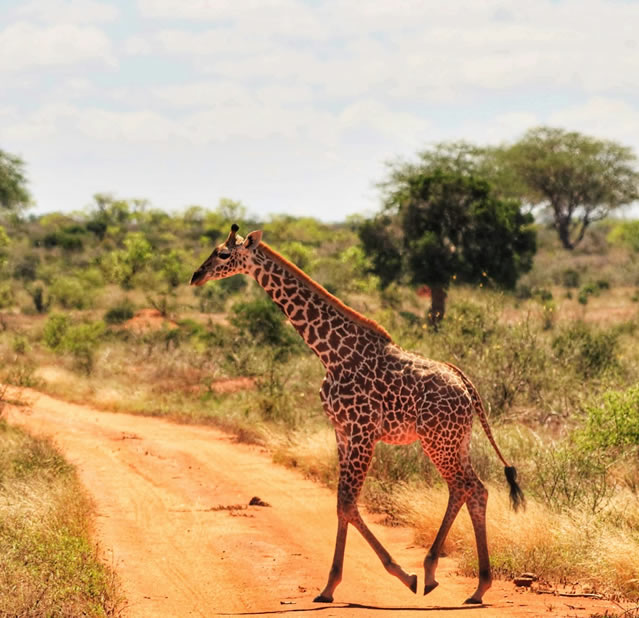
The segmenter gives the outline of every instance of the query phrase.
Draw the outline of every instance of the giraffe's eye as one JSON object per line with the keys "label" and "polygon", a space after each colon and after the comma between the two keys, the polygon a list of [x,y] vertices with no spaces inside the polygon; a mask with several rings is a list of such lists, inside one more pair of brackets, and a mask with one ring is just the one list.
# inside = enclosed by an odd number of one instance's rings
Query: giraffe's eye
{"label": "giraffe's eye", "polygon": [[230,258],[230,253],[219,253],[218,256],[220,259],[225,260],[229,258]]}

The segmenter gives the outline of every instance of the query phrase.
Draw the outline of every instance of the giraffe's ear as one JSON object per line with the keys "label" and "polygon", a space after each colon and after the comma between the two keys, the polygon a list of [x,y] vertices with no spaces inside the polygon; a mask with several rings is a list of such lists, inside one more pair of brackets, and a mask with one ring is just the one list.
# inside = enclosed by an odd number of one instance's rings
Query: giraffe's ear
{"label": "giraffe's ear", "polygon": [[244,248],[254,250],[259,244],[261,240],[262,236],[262,231],[258,230],[248,234],[243,244]]}

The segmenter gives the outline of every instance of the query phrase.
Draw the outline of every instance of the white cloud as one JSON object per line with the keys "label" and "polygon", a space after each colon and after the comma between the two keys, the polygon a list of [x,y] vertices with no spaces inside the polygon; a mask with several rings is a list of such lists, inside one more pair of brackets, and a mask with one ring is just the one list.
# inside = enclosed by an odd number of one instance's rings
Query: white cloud
{"label": "white cloud", "polygon": [[[80,157],[86,174],[113,179],[111,188],[125,194],[147,167],[148,195],[182,200],[185,187],[273,204],[282,196],[281,209],[301,209],[336,194],[347,197],[332,218],[367,207],[370,185],[385,173],[380,163],[397,155],[411,156],[428,142],[462,138],[486,144],[515,139],[528,128],[542,123],[568,127],[639,147],[639,44],[634,33],[639,19],[639,2],[600,0],[541,0],[531,3],[502,0],[440,2],[431,0],[143,0],[132,3],[110,0],[25,0],[0,16],[0,70],[2,86],[0,143],[30,159],[29,151],[69,152],[70,170]],[[49,75],[53,66],[68,67],[54,83]],[[247,168],[255,182],[248,189],[245,181]],[[53,155],[46,163],[57,170],[57,159]],[[78,145],[93,156],[77,156]],[[105,73],[102,69],[115,66],[121,70]],[[156,169],[150,161],[163,161]]]}
{"label": "white cloud", "polygon": [[549,117],[549,124],[579,131],[602,138],[617,140],[625,145],[632,141],[639,147],[639,107],[623,100],[606,97],[593,97],[584,103],[564,108],[553,112]]}
{"label": "white cloud", "polygon": [[190,0],[186,2],[179,0],[138,0],[137,4],[140,13],[146,17],[164,19],[172,19],[209,20],[226,19],[232,16],[236,16],[242,12],[253,12],[260,9],[271,10],[279,8],[294,8],[296,3],[289,0],[244,0],[240,4],[234,0]]}
{"label": "white cloud", "polygon": [[145,37],[137,35],[134,35],[127,38],[124,42],[123,48],[126,54],[133,56],[151,55],[153,48],[151,42]]}
{"label": "white cloud", "polygon": [[339,117],[341,128],[345,130],[354,129],[364,129],[368,131],[372,131],[389,138],[416,146],[424,141],[431,126],[430,122],[421,116],[399,111],[395,111],[374,100],[363,100],[350,105],[343,110]]}
{"label": "white cloud", "polygon": [[0,32],[0,71],[15,72],[36,67],[47,67],[97,61],[108,66],[117,65],[110,41],[102,31],[91,26],[78,26],[71,24],[62,24],[46,27],[41,27],[25,22],[15,22]]}
{"label": "white cloud", "polygon": [[445,5],[439,2],[380,0],[373,2],[329,0],[315,4],[285,0],[243,2],[158,0],[139,0],[138,5],[144,15],[165,19],[189,19],[207,22],[213,27],[195,33],[190,27],[162,29],[146,37],[147,45],[157,52],[188,57],[211,73],[234,79],[294,79],[307,86],[319,88],[329,96],[368,96],[372,91],[427,101],[451,100],[479,88],[493,90],[508,88],[578,88],[593,94],[608,89],[634,91],[634,77],[639,71],[639,53],[633,28],[639,21],[639,3],[613,3],[602,0],[565,0],[561,3],[545,0],[534,3],[494,0],[480,3],[465,0]]}
{"label": "white cloud", "polygon": [[247,105],[253,103],[269,106],[287,106],[310,102],[314,96],[311,89],[301,85],[275,84],[250,88],[240,82],[212,78],[208,80],[153,88],[151,92],[159,100],[166,103],[175,108],[210,108],[218,106],[230,106]]}
{"label": "white cloud", "polygon": [[340,148],[340,144],[349,132],[358,131],[368,133],[371,139],[390,139],[396,142],[416,146],[424,139],[430,123],[419,117],[408,113],[395,111],[374,101],[365,101],[347,106],[341,111],[330,113],[319,108],[304,104],[289,107],[256,98],[250,99],[243,90],[236,90],[237,98],[211,100],[210,105],[178,115],[147,110],[115,111],[94,107],[82,107],[72,104],[48,104],[27,116],[21,115],[9,119],[0,131],[0,137],[13,140],[35,140],[65,135],[78,134],[99,141],[115,141],[150,144],[175,140],[193,144],[224,143],[237,138],[255,141],[277,138],[316,144],[322,151]]}
{"label": "white cloud", "polygon": [[33,0],[23,3],[16,9],[16,13],[21,17],[49,23],[73,24],[105,23],[114,21],[119,14],[119,10],[112,4],[90,0]]}

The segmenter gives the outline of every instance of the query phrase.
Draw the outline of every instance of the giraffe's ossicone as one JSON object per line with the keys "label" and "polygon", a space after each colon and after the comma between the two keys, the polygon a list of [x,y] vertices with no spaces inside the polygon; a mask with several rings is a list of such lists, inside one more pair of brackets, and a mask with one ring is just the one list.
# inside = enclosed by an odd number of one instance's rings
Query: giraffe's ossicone
{"label": "giraffe's ossicone", "polygon": [[479,570],[479,585],[467,603],[479,604],[492,582],[486,535],[486,512],[487,492],[471,466],[469,448],[473,416],[477,414],[490,442],[504,465],[513,506],[517,508],[524,500],[517,482],[515,469],[507,464],[494,441],[480,397],[469,379],[456,366],[423,358],[399,348],[382,327],[348,307],[262,241],[260,231],[251,232],[245,239],[239,236],[237,225],[233,225],[226,241],[217,247],[193,275],[191,285],[203,285],[206,281],[241,274],[252,276],[287,316],[293,326],[325,366],[327,372],[319,392],[324,408],[335,429],[339,459],[339,479],[337,505],[338,525],[334,556],[326,586],[315,601],[330,602],[341,579],[347,528],[350,523],[365,537],[387,570],[413,591],[417,591],[417,576],[407,573],[398,565],[365,524],[357,508],[357,500],[369,468],[376,443],[408,444],[418,440],[449,486],[449,501],[441,526],[424,562],[425,574],[424,595],[438,586],[435,576],[438,558],[449,529],[463,504],[467,504],[476,536]]}

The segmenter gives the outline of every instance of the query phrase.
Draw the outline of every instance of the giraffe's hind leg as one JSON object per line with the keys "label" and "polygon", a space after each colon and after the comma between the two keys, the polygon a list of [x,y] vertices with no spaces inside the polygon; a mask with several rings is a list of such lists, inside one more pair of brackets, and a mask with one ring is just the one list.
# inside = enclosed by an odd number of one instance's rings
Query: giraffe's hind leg
{"label": "giraffe's hind leg", "polygon": [[464,602],[468,604],[481,604],[484,593],[491,587],[492,579],[487,541],[486,526],[486,509],[488,492],[472,470],[473,488],[466,502],[473,526],[475,534],[477,548],[479,572],[479,582],[475,593]]}
{"label": "giraffe's hind leg", "polygon": [[467,503],[475,533],[479,566],[479,583],[475,593],[464,602],[470,604],[481,604],[484,592],[491,586],[492,581],[486,535],[486,514],[487,492],[472,468],[468,453],[469,433],[460,442],[458,452],[448,457],[442,457],[440,453],[435,453],[429,441],[422,439],[422,444],[425,451],[431,458],[447,483],[449,491],[449,499],[447,509],[436,537],[424,561],[425,575],[424,595],[430,592],[438,585],[435,575],[439,556],[450,528],[463,504]]}

